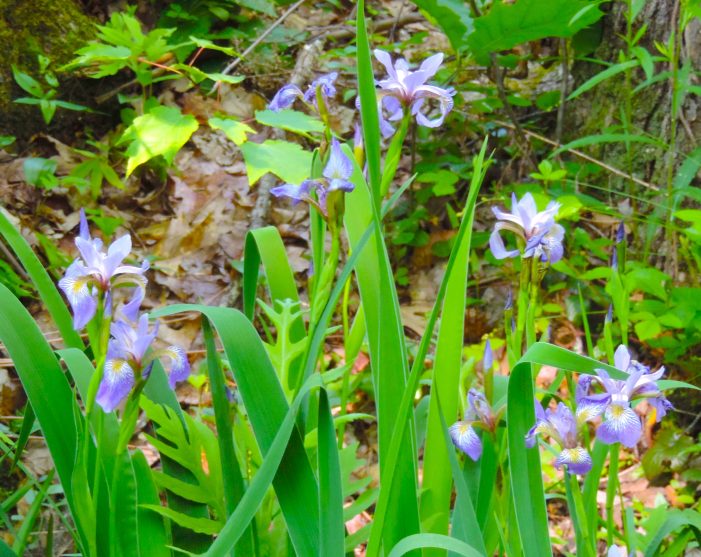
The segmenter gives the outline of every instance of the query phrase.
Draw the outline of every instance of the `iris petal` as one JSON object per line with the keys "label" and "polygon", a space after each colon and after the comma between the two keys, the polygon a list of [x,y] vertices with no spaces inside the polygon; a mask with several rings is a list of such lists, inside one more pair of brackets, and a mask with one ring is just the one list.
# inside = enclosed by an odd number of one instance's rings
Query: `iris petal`
{"label": "iris petal", "polygon": [[458,421],[449,428],[449,433],[456,447],[469,456],[473,461],[477,461],[481,457],[482,451],[482,442],[472,426],[468,422],[462,421]]}
{"label": "iris petal", "polygon": [[95,401],[102,407],[105,412],[111,412],[127,397],[133,386],[135,379],[133,370],[127,361],[123,359],[109,359],[105,362],[104,373]]}
{"label": "iris petal", "polygon": [[604,421],[597,430],[597,438],[606,444],[612,444],[618,442],[627,447],[631,448],[636,445],[642,434],[642,425],[639,416],[629,407],[625,407],[620,405],[612,404],[606,409]]}

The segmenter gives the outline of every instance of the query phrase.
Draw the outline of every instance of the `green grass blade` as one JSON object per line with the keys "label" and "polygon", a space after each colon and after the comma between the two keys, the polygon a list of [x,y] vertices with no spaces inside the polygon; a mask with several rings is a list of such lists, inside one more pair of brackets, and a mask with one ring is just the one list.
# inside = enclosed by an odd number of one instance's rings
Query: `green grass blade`
{"label": "green grass blade", "polygon": [[171,555],[171,551],[167,547],[169,543],[167,531],[162,517],[144,508],[143,505],[160,505],[159,494],[152,475],[151,470],[145,457],[141,451],[138,450],[131,454],[131,461],[136,486],[138,535],[140,555],[144,557],[167,557]]}
{"label": "green grass blade", "polygon": [[[285,248],[277,228],[269,226],[247,232],[244,254],[244,273],[243,286],[244,312],[249,319],[253,320],[260,265],[262,263],[265,274],[268,281],[268,289],[271,300],[279,300],[290,299],[298,302],[299,297],[293,272],[289,264]],[[303,338],[305,333],[303,320],[300,316],[291,329],[291,340],[295,341]]]}
{"label": "green grass blade", "polygon": [[[208,373],[214,409],[223,482],[226,512],[227,517],[231,515],[243,496],[244,490],[244,483],[234,445],[234,438],[231,417],[230,404],[226,392],[224,373],[221,367],[211,326],[205,316],[202,320],[202,327],[207,355]],[[240,555],[251,555],[253,551],[253,543],[251,531],[243,536],[235,552]]]}
{"label": "green grass blade", "polygon": [[[446,293],[448,281],[454,269],[458,249],[468,231],[467,227],[461,225],[456,238],[437,297],[419,346],[410,375],[403,390],[399,406],[393,417],[393,426],[385,463],[388,470],[394,471],[399,458],[406,453],[402,432],[407,430],[413,416],[413,404],[414,394],[418,384],[440,310]],[[389,508],[396,507],[396,503],[392,497],[392,486],[381,490],[376,507],[372,529],[367,550],[367,554],[372,557],[380,554],[380,538],[384,529]],[[475,191],[472,195],[468,195],[468,202],[463,215],[463,219],[467,219],[474,212],[477,195]],[[483,168],[486,145],[485,141],[474,165],[474,172],[481,176]],[[473,188],[477,189],[478,184],[473,184]]]}
{"label": "green grass blade", "polygon": [[395,545],[389,555],[389,557],[400,557],[414,550],[425,548],[432,548],[444,550],[448,550],[456,554],[466,557],[481,557],[480,553],[475,550],[470,546],[463,542],[445,535],[424,533],[410,536],[405,538]]}
{"label": "green grass blade", "polygon": [[31,316],[18,300],[4,285],[0,284],[0,338],[13,362],[29,401],[33,407],[52,457],[74,518],[76,516],[71,484],[77,445],[78,431],[74,425],[75,415],[79,414],[72,390],[53,352]]}
{"label": "green grass blade", "polygon": [[[181,304],[168,307],[153,312],[154,317],[171,315],[184,312],[198,312],[207,317],[218,334],[230,364],[258,443],[264,456],[269,451],[288,411],[288,405],[278,378],[256,330],[244,314],[231,308]],[[299,555],[318,555],[319,531],[318,486],[304,448],[299,431],[294,429],[285,456],[275,477],[274,486],[293,543]]]}
{"label": "green grass blade", "polygon": [[630,60],[614,65],[593,76],[571,93],[567,99],[567,101],[571,101],[594,87],[600,83],[612,77],[613,76],[635,67],[641,63],[637,60]]}
{"label": "green grass blade", "polygon": [[659,554],[658,550],[663,541],[668,535],[677,530],[684,527],[690,527],[695,530],[695,533],[698,539],[701,528],[701,514],[697,511],[690,509],[681,510],[677,509],[672,509],[666,519],[657,532],[645,550],[644,557],[652,557]]}
{"label": "green grass blade", "polygon": [[[387,523],[381,531],[385,544],[389,548],[406,536],[419,532],[415,436],[413,430],[413,412],[402,415],[408,427],[395,430],[402,440],[403,450],[391,467],[387,457],[395,420],[397,416],[408,373],[405,342],[396,289],[386,247],[383,240],[380,219],[360,169],[356,164],[352,180],[356,187],[346,198],[345,226],[353,254],[359,250],[358,243],[368,226],[374,226],[373,236],[361,252],[355,270],[361,300],[364,308],[378,421],[380,483],[395,482],[398,490],[393,496]],[[381,488],[388,491],[388,484]]]}
{"label": "green grass blade", "polygon": [[28,510],[26,511],[22,525],[18,532],[12,549],[19,555],[23,555],[34,527],[36,520],[40,513],[42,504],[46,496],[48,488],[50,487],[53,480],[53,470],[51,470],[46,479],[41,485],[39,492],[37,493]]}
{"label": "green grass blade", "polygon": [[[321,376],[313,375],[303,385],[287,412],[270,444],[269,449],[257,473],[250,484],[236,510],[229,518],[209,550],[204,554],[208,557],[224,557],[230,548],[234,546],[254,516],[274,479],[279,473],[280,467],[284,465],[283,457],[294,437],[296,417],[302,403],[313,389],[321,387]],[[322,554],[317,551],[306,553],[298,551],[298,555],[313,556]],[[310,523],[310,531],[315,526]]]}
{"label": "green grass blade", "polygon": [[80,336],[73,328],[72,317],[53,280],[27,242],[12,224],[6,215],[4,208],[0,208],[0,234],[15,254],[29,276],[39,295],[56,325],[67,347],[83,348],[84,345]]}
{"label": "green grass blade", "polygon": [[372,199],[375,207],[379,210],[381,198],[380,144],[379,120],[376,89],[369,42],[366,26],[364,0],[359,0],[357,7],[356,36],[357,52],[357,69],[358,89],[360,100],[360,107],[365,154],[368,166],[369,183],[372,194]]}
{"label": "green grass blade", "polygon": [[321,390],[319,397],[318,424],[318,459],[320,527],[320,555],[331,557],[344,557],[344,540],[343,501],[340,464],[334,423],[326,391]]}
{"label": "green grass blade", "polygon": [[21,429],[16,443],[14,449],[15,452],[13,460],[12,467],[16,466],[29,439],[29,437],[34,427],[36,417],[33,409],[30,403],[26,403]]}
{"label": "green grass blade", "polygon": [[[452,443],[446,444],[444,439],[442,421],[451,423],[457,418],[459,383],[464,335],[467,282],[474,212],[467,212],[461,224],[465,231],[456,252],[455,266],[459,271],[451,273],[447,283],[445,298],[442,307],[433,371],[432,395],[430,401],[424,459],[424,477],[421,503],[422,531],[447,534],[450,517],[450,498],[452,487],[451,477],[442,472],[448,468],[448,453],[453,450]],[[483,176],[481,167],[474,170],[466,206],[474,205]],[[439,398],[442,404],[442,417],[438,408]]]}

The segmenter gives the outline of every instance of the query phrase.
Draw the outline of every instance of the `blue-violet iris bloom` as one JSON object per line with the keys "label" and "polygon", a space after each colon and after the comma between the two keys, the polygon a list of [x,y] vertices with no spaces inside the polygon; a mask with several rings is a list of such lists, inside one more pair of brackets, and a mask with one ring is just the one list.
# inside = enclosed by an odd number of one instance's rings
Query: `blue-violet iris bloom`
{"label": "blue-violet iris bloom", "polygon": [[496,207],[491,208],[498,220],[490,237],[490,248],[495,258],[502,259],[521,255],[520,249],[507,250],[501,237],[501,230],[513,231],[525,244],[522,258],[539,257],[545,262],[555,263],[563,257],[563,246],[564,230],[562,226],[555,223],[554,218],[560,208],[560,204],[554,201],[550,202],[544,211],[538,212],[535,201],[531,193],[526,193],[519,202],[512,193],[512,210],[509,214]]}
{"label": "blue-violet iris bloom", "polygon": [[473,461],[477,461],[481,456],[483,448],[482,441],[475,431],[473,426],[478,425],[483,428],[494,431],[496,423],[496,418],[484,395],[474,389],[470,389],[467,397],[468,403],[468,407],[465,412],[464,419],[456,422],[449,429],[449,433],[452,440],[456,447],[469,456]]}
{"label": "blue-violet iris bloom", "polygon": [[[638,399],[646,399],[655,410],[657,423],[674,407],[664,396],[656,383],[666,371],[663,366],[651,374],[650,368],[633,359],[625,345],[620,345],[614,355],[614,366],[629,376],[624,380],[612,379],[604,369],[595,369],[598,377],[584,376],[580,378],[577,393],[577,400],[582,412],[586,412],[592,417],[603,415],[604,420],[597,430],[597,438],[606,444],[620,443],[630,449],[636,445],[642,434],[642,426],[641,419],[631,406],[631,402]],[[598,394],[589,394],[590,387],[593,382],[598,382],[606,391]]]}
{"label": "blue-violet iris bloom", "polygon": [[557,442],[561,446],[561,451],[555,461],[555,466],[559,468],[565,465],[570,473],[585,475],[592,467],[592,460],[586,449],[578,443],[578,429],[581,424],[588,420],[588,416],[578,412],[576,417],[565,404],[559,403],[555,410],[550,409],[544,410],[537,400],[535,402],[536,422],[526,435],[526,445],[530,448],[535,446],[537,434],[546,435]]}
{"label": "blue-violet iris bloom", "polygon": [[336,93],[335,82],[338,76],[338,72],[333,72],[321,76],[312,82],[304,94],[300,88],[293,84],[286,84],[278,91],[268,106],[268,109],[276,112],[290,107],[298,99],[302,99],[305,103],[316,105],[316,92],[319,87],[322,95],[326,99],[335,97]]}
{"label": "blue-violet iris bloom", "polygon": [[81,257],[75,260],[68,268],[64,276],[58,284],[65,294],[72,308],[74,317],[74,329],[81,330],[94,316],[97,309],[99,293],[103,294],[107,313],[111,312],[111,290],[116,287],[137,287],[130,302],[121,309],[129,319],[135,319],[140,304],[143,299],[146,282],[144,275],[149,266],[146,260],[140,267],[121,264],[129,254],[132,246],[130,236],[127,234],[117,239],[104,252],[102,240],[91,237],[84,211],[81,208],[80,219],[80,235],[74,240]]}
{"label": "blue-violet iris bloom", "polygon": [[149,333],[149,321],[148,314],[141,314],[136,327],[120,320],[113,321],[110,328],[111,338],[108,345],[107,357],[104,366],[104,373],[95,401],[107,412],[113,411],[129,394],[137,379],[148,375],[155,359],[166,358],[170,360],[169,385],[173,389],[176,383],[186,379],[190,372],[190,365],[185,351],[181,347],[171,346],[166,349],[148,352],[157,335],[158,322]]}
{"label": "blue-violet iris bloom", "polygon": [[352,192],[355,186],[349,180],[353,172],[353,164],[350,158],[344,153],[338,140],[333,138],[328,161],[322,173],[323,180],[305,180],[300,185],[284,184],[270,189],[271,193],[277,197],[288,197],[295,203],[302,201],[311,201],[310,194],[312,188],[316,190],[319,201],[319,205],[325,212],[326,204],[326,197],[330,192],[338,190],[346,192]]}
{"label": "blue-violet iris bloom", "polygon": [[[456,93],[453,88],[446,89],[426,84],[437,72],[443,60],[443,54],[439,53],[424,60],[417,70],[411,71],[407,60],[402,58],[398,59],[393,63],[390,54],[377,48],[374,52],[377,59],[385,68],[388,74],[386,78],[378,81],[377,84],[380,88],[380,107],[389,113],[388,121],[395,121],[401,119],[403,115],[403,109],[408,108],[418,124],[426,127],[435,128],[441,125],[453,106],[453,97]],[[427,116],[429,109],[426,100],[438,102],[440,116],[430,120]],[[380,113],[383,136],[387,134],[387,126],[392,129]]]}

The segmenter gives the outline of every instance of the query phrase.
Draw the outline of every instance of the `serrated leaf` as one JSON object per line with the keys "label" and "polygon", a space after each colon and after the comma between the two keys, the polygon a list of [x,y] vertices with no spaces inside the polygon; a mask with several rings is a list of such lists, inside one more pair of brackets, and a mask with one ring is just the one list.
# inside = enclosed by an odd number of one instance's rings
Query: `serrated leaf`
{"label": "serrated leaf", "polygon": [[140,507],[154,511],[178,524],[195,532],[210,535],[218,534],[223,526],[223,522],[221,522],[206,518],[197,518],[176,511],[170,508],[147,504]]}
{"label": "serrated leaf", "polygon": [[194,116],[182,114],[179,109],[174,107],[159,106],[150,110],[147,114],[137,117],[125,131],[119,142],[131,142],[126,151],[128,159],[126,176],[131,175],[135,168],[157,156],[163,156],[168,164],[172,164],[173,159],[199,126]]}
{"label": "serrated leaf", "polygon": [[598,20],[604,14],[598,9],[587,9],[592,3],[588,0],[549,0],[545,3],[541,0],[520,0],[508,4],[502,1],[495,2],[488,14],[474,19],[474,32],[468,37],[468,44],[476,60],[483,65],[489,63],[489,53],[510,49],[519,44],[548,37],[569,37]]}
{"label": "serrated leaf", "polygon": [[212,117],[207,121],[212,129],[223,131],[227,137],[237,145],[240,146],[247,141],[247,134],[252,133],[256,133],[254,129],[244,123],[232,118]]}
{"label": "serrated leaf", "polygon": [[322,133],[325,127],[321,121],[307,114],[293,110],[283,110],[279,111],[265,110],[263,111],[256,111],[255,115],[257,121],[261,124],[289,131],[294,133],[305,134],[312,132]]}
{"label": "serrated leaf", "polygon": [[260,144],[249,142],[244,143],[241,148],[245,161],[250,185],[255,184],[264,174],[273,173],[283,181],[294,184],[299,184],[310,176],[313,154],[304,150],[300,145],[280,140],[268,140]]}

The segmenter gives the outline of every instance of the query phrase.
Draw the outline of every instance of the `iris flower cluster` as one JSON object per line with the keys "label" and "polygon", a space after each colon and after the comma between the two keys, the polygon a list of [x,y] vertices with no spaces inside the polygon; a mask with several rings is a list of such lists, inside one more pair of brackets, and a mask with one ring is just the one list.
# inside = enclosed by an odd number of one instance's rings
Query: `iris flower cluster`
{"label": "iris flower cluster", "polygon": [[[411,115],[415,117],[416,123],[424,127],[435,128],[441,125],[453,106],[453,97],[456,93],[453,88],[444,88],[426,84],[437,72],[443,60],[443,54],[439,53],[424,60],[418,69],[411,71],[407,59],[399,58],[393,63],[390,54],[377,48],[374,53],[378,61],[384,66],[388,76],[377,82],[378,90],[380,125],[380,131],[385,138],[394,134],[395,130],[390,122],[400,121],[404,116],[405,110],[409,110]],[[439,116],[433,119],[427,118],[431,108],[428,101],[438,102]]]}
{"label": "iris flower cluster", "polygon": [[268,109],[276,112],[291,107],[296,100],[300,99],[308,105],[316,106],[316,95],[318,89],[325,100],[334,98],[336,94],[335,82],[338,76],[338,72],[333,72],[321,76],[312,82],[304,93],[300,88],[293,84],[286,84],[278,91],[268,106]]}
{"label": "iris flower cluster", "polygon": [[[596,431],[597,439],[606,444],[620,443],[630,448],[636,445],[642,434],[642,420],[632,407],[634,401],[647,400],[658,422],[674,407],[664,396],[657,383],[664,373],[664,366],[652,373],[650,368],[633,359],[625,346],[620,345],[614,355],[615,367],[629,376],[624,380],[613,380],[604,369],[596,369],[597,376],[584,375],[580,378],[575,395],[577,405],[574,412],[561,401],[554,409],[543,409],[539,401],[535,401],[536,422],[526,435],[525,443],[528,448],[535,447],[537,435],[547,436],[561,447],[555,462],[556,468],[566,467],[570,473],[585,474],[592,468],[592,460],[579,435],[585,424],[599,417],[604,418]],[[480,458],[482,451],[481,440],[472,426],[478,424],[483,428],[493,431],[496,423],[495,417],[483,395],[472,389],[468,395],[468,407],[464,419],[453,424],[449,430],[452,440],[457,447],[475,461]],[[594,392],[594,385],[599,385],[604,392]]]}
{"label": "iris flower cluster", "polygon": [[117,239],[104,251],[102,240],[91,237],[85,213],[81,209],[80,222],[80,233],[75,242],[80,255],[68,268],[59,285],[66,296],[72,309],[75,329],[80,331],[96,316],[98,308],[103,307],[102,319],[108,320],[112,317],[114,296],[117,290],[123,288],[136,288],[130,300],[121,306],[118,317],[110,323],[110,332],[102,379],[95,399],[105,412],[111,412],[127,397],[137,383],[147,379],[155,361],[164,358],[170,361],[169,384],[174,389],[176,382],[187,379],[190,371],[190,365],[184,350],[176,346],[171,346],[163,350],[152,350],[151,346],[157,335],[158,322],[149,333],[149,318],[147,313],[139,314],[139,308],[145,294],[147,262],[138,267],[122,264],[131,251],[131,237],[127,234]]}
{"label": "iris flower cluster", "polygon": [[[633,359],[625,345],[620,345],[614,355],[614,364],[617,369],[627,374],[627,378],[623,380],[612,379],[604,369],[596,369],[597,376],[585,376],[580,378],[576,396],[580,411],[592,417],[603,416],[603,421],[597,430],[597,438],[604,443],[611,444],[619,442],[626,447],[635,447],[642,434],[642,420],[632,408],[633,401],[646,400],[653,409],[658,423],[673,407],[662,393],[657,383],[664,373],[666,368],[661,367],[655,372],[651,372],[650,368]],[[596,384],[602,388],[604,392],[590,393]]]}
{"label": "iris flower cluster", "polygon": [[326,211],[326,199],[329,194],[334,191],[352,192],[355,186],[349,180],[353,172],[353,164],[349,157],[345,155],[338,140],[333,138],[328,161],[322,173],[322,178],[305,180],[299,185],[285,184],[271,188],[270,192],[277,197],[289,197],[295,204],[303,200],[316,206],[317,202],[311,197],[311,191],[316,190],[319,208],[325,215]]}
{"label": "iris flower cluster", "polygon": [[[520,256],[524,258],[538,257],[544,262],[555,263],[563,257],[563,248],[564,228],[555,222],[555,217],[560,207],[559,203],[551,201],[544,211],[539,212],[534,199],[531,193],[527,193],[519,200],[512,193],[512,209],[510,213],[503,211],[496,207],[491,208],[497,220],[490,238],[490,247],[495,259],[511,258]],[[500,231],[509,231],[515,234],[523,245],[517,249],[506,250]]]}

